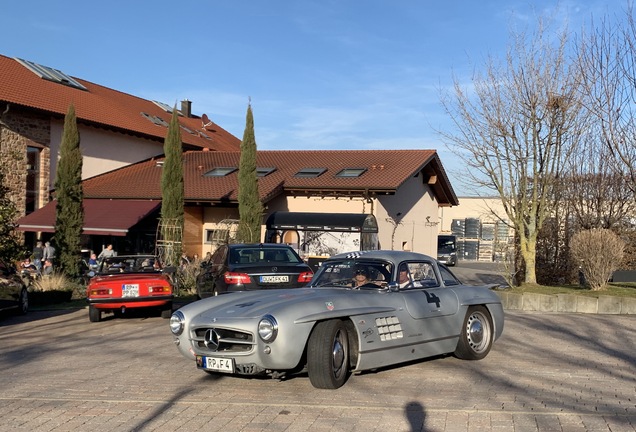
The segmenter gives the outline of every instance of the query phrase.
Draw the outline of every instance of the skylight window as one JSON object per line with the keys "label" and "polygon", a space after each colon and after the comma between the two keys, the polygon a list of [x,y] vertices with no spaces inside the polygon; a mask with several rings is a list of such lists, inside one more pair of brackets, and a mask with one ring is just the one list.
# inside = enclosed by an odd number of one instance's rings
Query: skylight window
{"label": "skylight window", "polygon": [[217,167],[205,173],[204,176],[211,177],[223,177],[228,175],[238,170],[237,169],[236,167]]}
{"label": "skylight window", "polygon": [[317,177],[324,173],[327,169],[325,168],[303,168],[294,175],[294,177],[307,177],[305,178]]}
{"label": "skylight window", "polygon": [[74,79],[59,70],[46,66],[45,66],[26,60],[16,58],[14,59],[41,78],[50,81],[86,91],[87,88]]}
{"label": "skylight window", "polygon": [[[169,105],[159,101],[153,100],[152,102],[168,113],[172,113],[172,112],[174,108],[173,107]],[[182,115],[180,111],[178,110],[177,109],[177,114],[180,115]]]}
{"label": "skylight window", "polygon": [[264,177],[270,174],[276,170],[276,168],[274,167],[257,167],[256,169],[256,173],[258,177]]}
{"label": "skylight window", "polygon": [[350,178],[355,177],[359,177],[368,169],[364,168],[345,168],[336,174],[336,177],[346,177]]}
{"label": "skylight window", "polygon": [[168,123],[159,117],[148,114],[144,112],[141,112],[142,117],[143,116],[150,121],[157,125],[168,127]]}

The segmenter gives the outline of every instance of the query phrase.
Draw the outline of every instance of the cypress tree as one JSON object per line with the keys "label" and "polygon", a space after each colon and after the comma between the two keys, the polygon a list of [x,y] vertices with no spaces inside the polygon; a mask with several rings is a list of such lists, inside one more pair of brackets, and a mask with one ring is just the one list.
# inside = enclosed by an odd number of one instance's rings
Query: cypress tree
{"label": "cypress tree", "polygon": [[181,246],[184,218],[184,186],[182,152],[182,143],[176,106],[173,111],[171,120],[164,143],[164,153],[165,157],[161,179],[162,197],[161,213],[162,233],[165,248],[163,258],[165,263],[176,265],[181,254]]}
{"label": "cypress tree", "polygon": [[237,238],[240,242],[253,243],[261,241],[261,229],[263,208],[259,197],[258,186],[258,180],[256,172],[256,163],[257,149],[254,132],[254,125],[251,104],[248,104],[245,129],[243,139],[240,146],[240,160],[238,178],[239,178],[238,189],[239,215],[240,220],[237,234]]}
{"label": "cypress tree", "polygon": [[82,167],[83,162],[80,147],[80,139],[74,106],[71,104],[65,117],[64,127],[60,149],[60,155],[54,184],[57,203],[56,209],[55,232],[53,242],[57,250],[59,266],[63,273],[70,278],[74,279],[80,276],[79,262],[81,257],[81,235],[84,217],[83,206],[83,189],[81,181]]}

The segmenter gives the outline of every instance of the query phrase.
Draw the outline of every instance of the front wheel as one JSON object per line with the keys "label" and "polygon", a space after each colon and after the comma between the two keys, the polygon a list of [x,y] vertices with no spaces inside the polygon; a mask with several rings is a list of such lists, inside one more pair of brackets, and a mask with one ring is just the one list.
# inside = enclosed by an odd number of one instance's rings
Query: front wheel
{"label": "front wheel", "polygon": [[311,384],[316,388],[329,389],[336,389],[342,386],[345,382],[347,378],[349,370],[349,348],[348,333],[344,322],[340,320],[331,320],[318,323],[310,336],[308,344],[307,359],[308,373]]}
{"label": "front wheel", "polygon": [[473,360],[479,360],[484,358],[489,352],[491,348],[494,336],[492,319],[487,309],[483,306],[475,306],[469,308],[465,317],[458,344],[454,354],[460,359]]}

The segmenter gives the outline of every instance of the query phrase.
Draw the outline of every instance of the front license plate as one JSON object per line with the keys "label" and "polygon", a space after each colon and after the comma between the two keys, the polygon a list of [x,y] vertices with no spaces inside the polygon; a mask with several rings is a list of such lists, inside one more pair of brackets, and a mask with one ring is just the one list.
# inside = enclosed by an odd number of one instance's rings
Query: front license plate
{"label": "front license plate", "polygon": [[203,368],[207,370],[230,373],[234,373],[234,359],[230,358],[225,358],[202,356],[197,356],[197,364]]}
{"label": "front license plate", "polygon": [[122,297],[138,297],[139,295],[139,285],[137,284],[124,284],[122,288]]}
{"label": "front license plate", "polygon": [[263,283],[284,283],[289,281],[289,276],[287,275],[276,275],[274,276],[261,276],[260,278],[260,282]]}

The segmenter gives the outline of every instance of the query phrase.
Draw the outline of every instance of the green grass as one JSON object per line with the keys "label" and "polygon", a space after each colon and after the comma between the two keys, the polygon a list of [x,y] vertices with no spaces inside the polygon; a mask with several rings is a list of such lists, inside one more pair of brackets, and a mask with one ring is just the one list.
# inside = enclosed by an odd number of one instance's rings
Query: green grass
{"label": "green grass", "polygon": [[606,290],[598,291],[593,291],[587,288],[576,285],[568,286],[547,286],[535,284],[525,284],[521,286],[508,289],[507,292],[520,293],[532,293],[549,295],[564,294],[568,294],[598,298],[600,296],[605,296],[628,297],[636,298],[636,283],[611,283]]}

